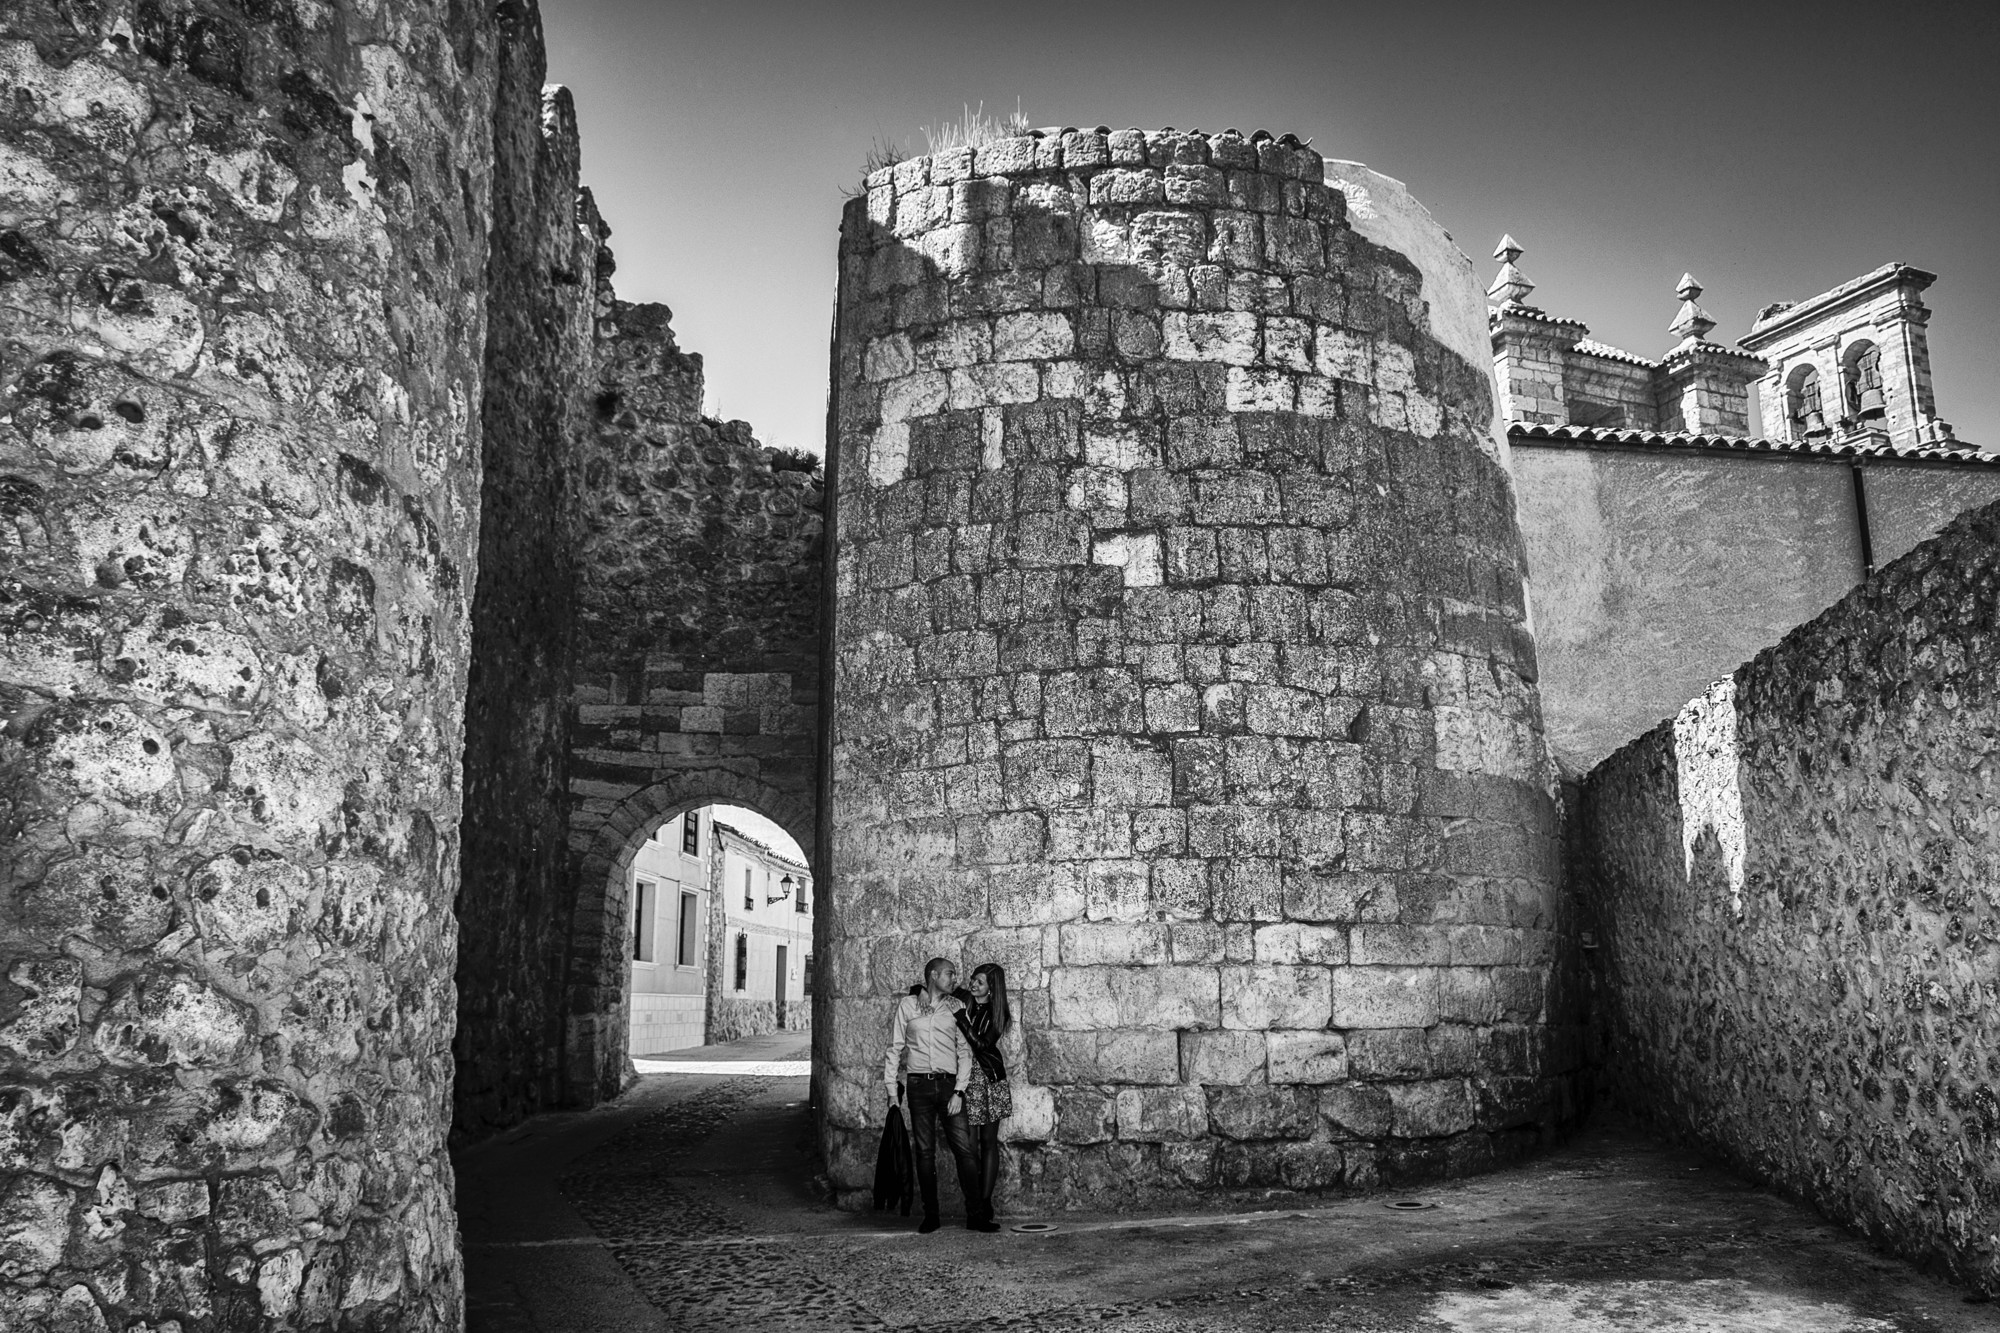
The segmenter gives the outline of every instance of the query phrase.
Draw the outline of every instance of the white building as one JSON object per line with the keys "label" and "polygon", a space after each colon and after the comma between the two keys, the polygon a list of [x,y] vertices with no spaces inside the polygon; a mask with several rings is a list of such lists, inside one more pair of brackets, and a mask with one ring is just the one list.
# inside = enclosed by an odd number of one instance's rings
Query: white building
{"label": "white building", "polygon": [[713,881],[723,910],[712,975],[716,999],[711,1011],[710,1041],[722,1042],[763,1032],[809,1029],[810,1017],[813,884],[806,866],[719,821],[713,825],[720,872]]}
{"label": "white building", "polygon": [[628,900],[631,906],[631,954],[630,1054],[640,1056],[703,1045],[706,1036],[705,985],[710,963],[710,857],[714,849],[714,820],[696,808],[662,825],[635,856]]}

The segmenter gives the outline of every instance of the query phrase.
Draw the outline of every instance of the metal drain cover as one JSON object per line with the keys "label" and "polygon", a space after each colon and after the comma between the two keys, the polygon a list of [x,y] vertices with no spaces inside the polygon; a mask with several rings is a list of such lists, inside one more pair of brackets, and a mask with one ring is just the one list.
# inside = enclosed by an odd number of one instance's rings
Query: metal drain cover
{"label": "metal drain cover", "polygon": [[1035,1221],[1016,1224],[1010,1228],[1016,1233],[1039,1234],[1054,1232],[1058,1229],[1057,1224]]}
{"label": "metal drain cover", "polygon": [[1414,1200],[1393,1200],[1385,1203],[1384,1207],[1393,1211],[1421,1211],[1435,1208],[1437,1204]]}

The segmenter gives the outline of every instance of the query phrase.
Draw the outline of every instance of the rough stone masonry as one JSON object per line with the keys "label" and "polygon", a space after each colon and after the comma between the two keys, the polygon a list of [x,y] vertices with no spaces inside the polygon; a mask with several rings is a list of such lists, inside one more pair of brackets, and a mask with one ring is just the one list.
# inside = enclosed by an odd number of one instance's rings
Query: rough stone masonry
{"label": "rough stone masonry", "polygon": [[848,1198],[865,1194],[884,1105],[879,1068],[891,1003],[932,953],[1006,965],[1030,1044],[1009,1156],[1015,1198],[1104,1205],[1213,1185],[1347,1186],[1474,1169],[1527,1147],[1570,1116],[1575,1031],[1564,1024],[1555,843],[1510,487],[1492,446],[1489,378],[1432,332],[1434,285],[1408,256],[1358,236],[1317,155],[1293,139],[1132,131],[1040,133],[906,162],[872,174],[844,217],[837,329],[830,895],[819,1033],[827,1169]]}
{"label": "rough stone masonry", "polygon": [[459,761],[478,497],[494,31],[455,0],[238,6],[21,0],[0,17],[0,516],[0,1326],[78,1329],[458,1328],[460,1284],[444,1138],[449,1098]]}
{"label": "rough stone masonry", "polygon": [[1968,513],[1591,772],[1582,789],[1580,842],[1588,918],[1602,941],[1591,968],[1599,998],[1590,1006],[1606,1097],[1908,1256],[1993,1294],[2000,1287],[2000,899],[1996,897],[1996,597],[2000,597],[2000,506]]}

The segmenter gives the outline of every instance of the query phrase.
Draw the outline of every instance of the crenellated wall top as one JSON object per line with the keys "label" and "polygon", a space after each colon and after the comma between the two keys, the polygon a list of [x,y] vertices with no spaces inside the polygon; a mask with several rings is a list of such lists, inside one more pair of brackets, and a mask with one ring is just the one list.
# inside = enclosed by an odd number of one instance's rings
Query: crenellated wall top
{"label": "crenellated wall top", "polygon": [[[1213,135],[1199,130],[1098,128],[1046,128],[976,146],[943,150],[876,170],[865,177],[866,188],[900,193],[929,185],[949,184],[982,177],[1046,174],[1051,171],[1084,172],[1113,169],[1150,169],[1169,178],[1225,186],[1226,180],[1206,176],[1203,172],[1252,173],[1301,183],[1324,184],[1323,156],[1291,133],[1276,137],[1261,129],[1247,136],[1232,128]],[[1229,202],[1231,196],[1218,190],[1166,201],[1196,204]]]}

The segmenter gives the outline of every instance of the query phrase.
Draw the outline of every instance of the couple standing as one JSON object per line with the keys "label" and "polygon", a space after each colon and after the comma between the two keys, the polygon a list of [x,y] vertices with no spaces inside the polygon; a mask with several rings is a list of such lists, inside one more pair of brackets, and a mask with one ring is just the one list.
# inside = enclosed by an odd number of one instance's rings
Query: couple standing
{"label": "couple standing", "polygon": [[[936,1168],[937,1125],[941,1120],[966,1202],[968,1230],[998,1232],[992,1203],[1000,1166],[998,1135],[1001,1120],[1013,1112],[1002,1045],[1014,1036],[1003,967],[989,962],[973,969],[967,990],[957,990],[957,967],[946,958],[934,958],[926,965],[924,983],[898,1002],[883,1072],[892,1109],[903,1099],[915,1151],[923,1211],[920,1233],[935,1232],[940,1224]],[[899,1080],[907,1094],[899,1099]]]}

